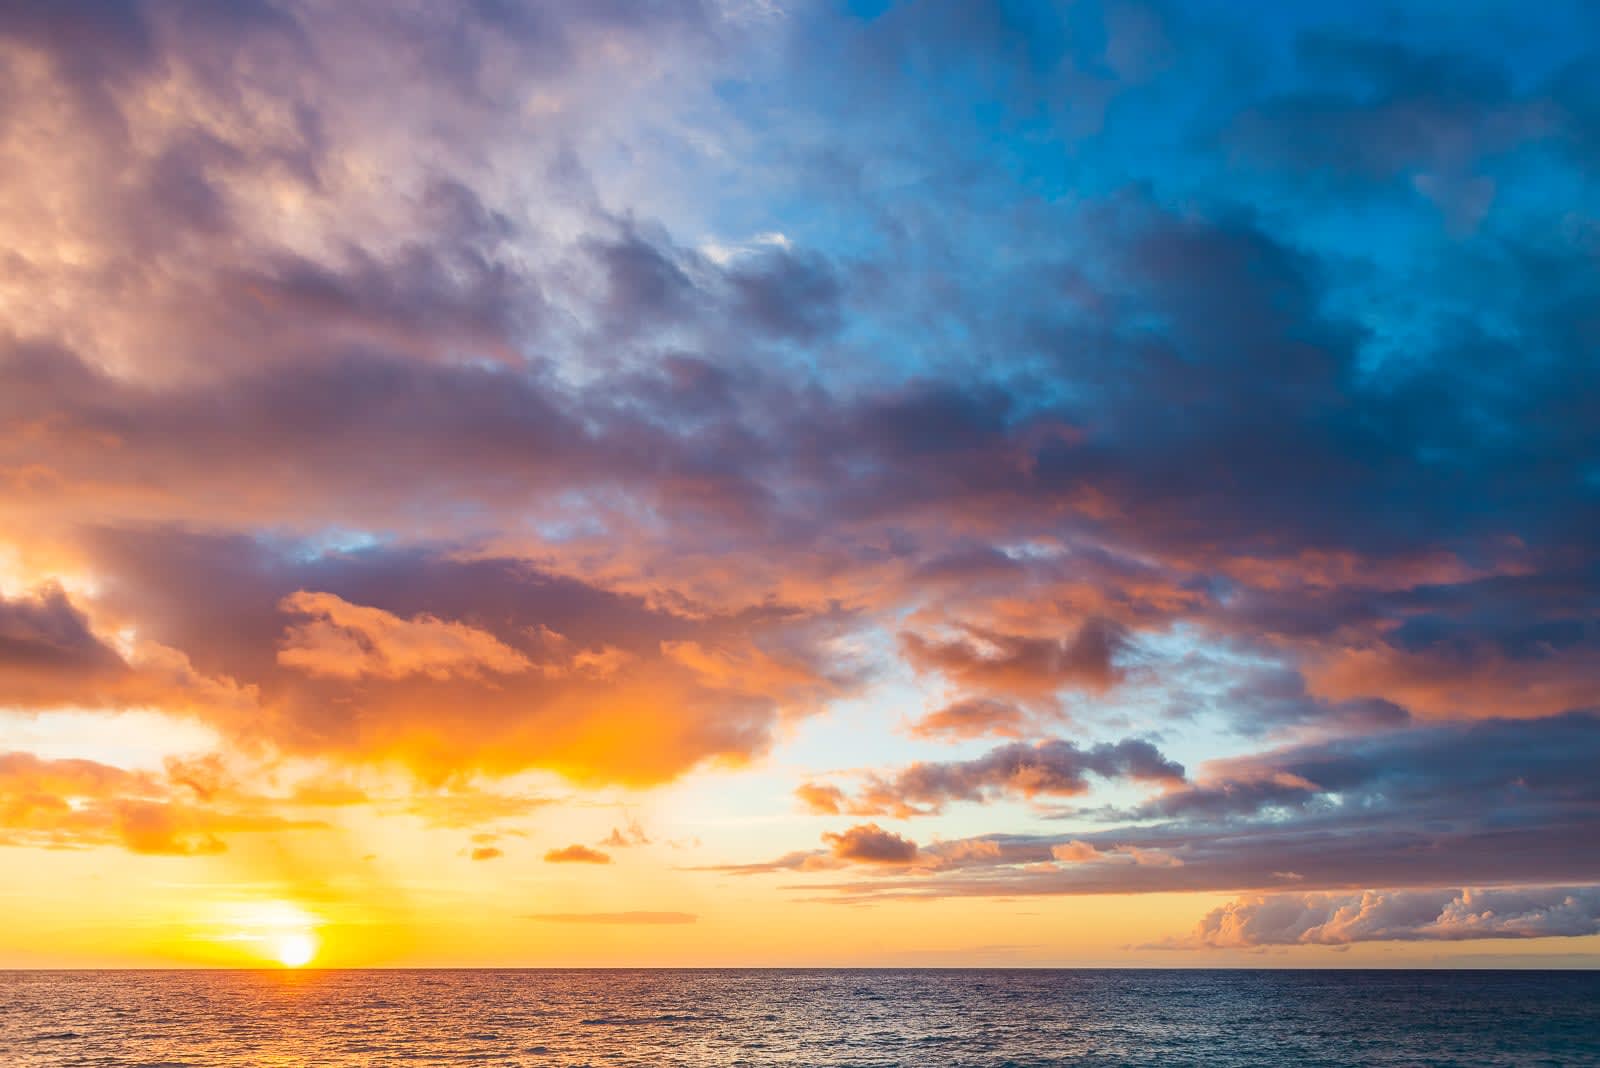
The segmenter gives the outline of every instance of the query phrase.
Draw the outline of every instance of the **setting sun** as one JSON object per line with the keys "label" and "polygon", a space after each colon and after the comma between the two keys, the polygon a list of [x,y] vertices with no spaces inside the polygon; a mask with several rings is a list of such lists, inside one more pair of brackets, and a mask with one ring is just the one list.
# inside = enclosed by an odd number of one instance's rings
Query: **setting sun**
{"label": "setting sun", "polygon": [[222,906],[214,913],[212,932],[202,937],[214,945],[227,948],[225,952],[231,963],[241,966],[260,966],[262,962],[274,962],[286,968],[300,968],[310,963],[322,948],[318,930],[324,921],[321,917],[286,899],[232,903]]}
{"label": "setting sun", "polygon": [[317,945],[314,936],[308,933],[293,933],[279,936],[274,942],[274,952],[277,960],[286,968],[299,968],[309,963],[315,956]]}

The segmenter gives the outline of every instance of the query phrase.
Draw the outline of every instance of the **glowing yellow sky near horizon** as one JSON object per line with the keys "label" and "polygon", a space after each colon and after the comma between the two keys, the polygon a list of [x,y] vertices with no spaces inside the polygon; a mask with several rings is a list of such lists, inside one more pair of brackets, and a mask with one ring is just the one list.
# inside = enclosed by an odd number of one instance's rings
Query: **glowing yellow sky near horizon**
{"label": "glowing yellow sky near horizon", "polygon": [[[818,828],[845,822],[799,814],[790,795],[792,745],[743,770],[706,770],[654,790],[580,789],[549,775],[492,785],[547,794],[551,802],[511,816],[462,815],[449,796],[391,777],[366,778],[378,794],[362,803],[283,809],[316,817],[316,828],[230,834],[224,851],[196,856],[145,856],[117,848],[3,848],[0,910],[27,920],[0,929],[0,967],[815,966],[1383,966],[1595,961],[1600,937],[1457,943],[1384,943],[1200,951],[1151,948],[1190,933],[1200,918],[1237,895],[1195,892],[848,901],[807,885],[807,874],[792,871],[746,876],[691,868],[756,861],[815,844]],[[185,721],[150,713],[116,716],[87,712],[32,718],[0,715],[0,746],[159,768],[161,754],[215,741]],[[647,843],[605,847],[610,864],[548,864],[545,853],[573,843],[600,843],[615,830],[634,828]],[[986,827],[996,817],[981,809],[939,823],[947,833],[969,818]],[[888,821],[905,833],[929,842],[933,827]]]}
{"label": "glowing yellow sky near horizon", "polygon": [[[1331,947],[1278,947],[1250,952],[1179,952],[1132,948],[1143,942],[1185,932],[1197,917],[1230,895],[1182,894],[885,903],[864,907],[800,901],[728,886],[684,887],[671,901],[699,908],[692,924],[617,924],[541,922],[525,910],[558,911],[574,901],[593,906],[639,901],[639,889],[619,894],[615,882],[636,888],[649,886],[650,869],[588,873],[593,886],[553,885],[528,873],[487,891],[418,892],[409,908],[399,910],[380,898],[296,905],[275,886],[240,890],[225,883],[171,886],[138,869],[162,866],[148,859],[92,865],[97,872],[50,904],[31,902],[32,923],[9,931],[0,952],[0,967],[279,967],[288,954],[319,967],[1024,966],[1285,967],[1416,966],[1483,963],[1483,944],[1367,943],[1341,952]],[[1561,965],[1567,957],[1600,953],[1600,938],[1532,940],[1489,953],[1504,963]],[[216,895],[263,894],[247,904],[219,908]],[[106,883],[120,884],[124,892],[110,895]],[[329,891],[307,887],[307,897]]]}
{"label": "glowing yellow sky near horizon", "polygon": [[[569,811],[545,810],[491,862],[471,860],[461,831],[392,818],[380,838],[350,831],[238,836],[227,852],[203,857],[139,856],[111,848],[76,850],[7,849],[1,854],[10,874],[0,886],[0,908],[28,922],[8,924],[0,938],[0,967],[280,967],[292,962],[322,967],[539,966],[1393,966],[1546,960],[1555,965],[1600,952],[1600,937],[1501,943],[1369,943],[1348,947],[1274,947],[1249,951],[1174,951],[1139,947],[1186,934],[1200,917],[1234,895],[1198,893],[973,898],[845,904],[828,901],[788,873],[765,878],[685,871],[683,852],[662,844],[615,850],[611,865],[551,865],[540,859],[549,844],[589,838],[616,822],[614,809],[577,807]],[[693,922],[573,922],[542,917],[641,913],[688,913]],[[710,844],[694,849],[696,864],[719,859]]]}

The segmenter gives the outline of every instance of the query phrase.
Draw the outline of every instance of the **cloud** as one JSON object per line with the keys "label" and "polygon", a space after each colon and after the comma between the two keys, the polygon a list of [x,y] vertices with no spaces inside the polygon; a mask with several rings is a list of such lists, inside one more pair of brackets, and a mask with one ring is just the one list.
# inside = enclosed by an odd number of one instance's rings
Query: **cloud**
{"label": "cloud", "polygon": [[1100,847],[1085,841],[1075,839],[1067,842],[1050,846],[1049,853],[1052,859],[1062,863],[1126,862],[1145,867],[1184,867],[1183,858],[1165,850],[1126,845],[1120,846]]}
{"label": "cloud", "polygon": [[796,788],[795,794],[806,810],[814,814],[836,815],[846,811],[848,804],[846,796],[838,786],[831,784],[806,782]]}
{"label": "cloud", "polygon": [[1052,859],[1066,863],[1109,862],[1128,862],[1137,866],[1175,868],[1184,866],[1183,859],[1168,851],[1128,845],[1103,848],[1081,840],[1075,840],[1051,846],[1049,852]]}
{"label": "cloud", "polygon": [[828,845],[833,856],[840,860],[864,864],[899,865],[911,863],[917,858],[918,848],[916,844],[873,823],[854,826],[841,833],[824,832],[823,839]]}
{"label": "cloud", "polygon": [[794,251],[785,244],[768,243],[750,254],[736,258],[728,275],[738,310],[745,319],[773,335],[811,344],[839,327],[844,286],[828,260],[813,251]]}
{"label": "cloud", "polygon": [[65,591],[58,586],[46,586],[30,597],[0,600],[0,660],[9,678],[69,672],[79,674],[114,673],[125,666],[118,654],[103,643],[92,633],[86,616],[72,605]]}
{"label": "cloud", "polygon": [[984,699],[967,699],[947,705],[928,714],[911,724],[910,731],[914,737],[933,739],[968,739],[989,736],[1016,737],[1021,735],[1027,722],[1027,715],[1016,706],[1003,702]]}
{"label": "cloud", "polygon": [[[1473,56],[1421,49],[1381,37],[1320,30],[1303,35],[1295,50],[1300,69],[1318,86],[1267,98],[1235,117],[1226,140],[1266,166],[1285,170],[1345,196],[1373,195],[1412,175],[1424,192],[1446,182],[1465,183],[1481,161],[1555,132],[1554,114],[1544,101],[1519,95],[1499,66]],[[1489,206],[1480,204],[1473,213],[1480,218]],[[1462,210],[1459,205],[1443,204],[1448,213]]]}
{"label": "cloud", "polygon": [[569,863],[608,864],[612,862],[610,855],[580,844],[574,844],[549,851],[543,856],[546,863]]}
{"label": "cloud", "polygon": [[1341,649],[1308,665],[1305,678],[1311,692],[1337,701],[1379,695],[1426,718],[1448,718],[1465,715],[1483,717],[1514,715],[1529,717],[1549,716],[1592,705],[1600,695],[1600,668],[1596,668],[1593,652],[1581,639],[1562,641],[1559,631],[1551,630],[1553,639],[1544,650],[1513,657],[1490,642],[1457,642],[1448,647],[1412,651],[1379,645]]}
{"label": "cloud", "polygon": [[474,861],[486,861],[496,859],[504,856],[503,850],[492,846],[477,846],[470,851],[470,859]]}
{"label": "cloud", "polygon": [[0,845],[72,848],[119,846],[135,854],[189,856],[216,854],[227,849],[226,837],[234,834],[325,830],[328,824],[318,820],[295,819],[280,813],[271,799],[245,793],[223,777],[217,762],[169,761],[165,773],[129,770],[85,759],[48,759],[21,752],[0,753]]}
{"label": "cloud", "polygon": [[1090,620],[1070,640],[1007,634],[968,625],[965,636],[951,641],[936,641],[914,633],[903,634],[900,641],[910,663],[920,671],[939,672],[963,687],[1030,698],[1048,697],[1068,685],[1102,693],[1120,677],[1114,659],[1127,640],[1120,628],[1106,620]]}
{"label": "cloud", "polygon": [[1335,738],[1207,764],[1194,783],[1178,786],[1143,806],[1138,815],[1201,819],[1301,812],[1311,819],[1348,813],[1355,819],[1378,804],[1431,815],[1488,816],[1491,807],[1524,797],[1523,803],[1568,808],[1573,817],[1583,817],[1596,792],[1583,780],[1583,742],[1596,725],[1596,713],[1576,712],[1530,723],[1502,720],[1388,731],[1365,737]]}
{"label": "cloud", "polygon": [[[711,758],[746,760],[766,750],[781,717],[814,713],[824,696],[851,689],[850,660],[830,655],[829,642],[849,621],[778,610],[726,614],[672,609],[506,557],[466,557],[441,549],[374,546],[335,552],[214,535],[109,531],[94,536],[90,549],[120,576],[102,599],[107,611],[146,618],[150,640],[186,649],[205,675],[240,679],[257,697],[262,714],[212,719],[238,741],[268,742],[285,753],[360,764],[399,762],[433,785],[462,774],[554,770],[578,781],[660,782]],[[284,602],[322,614],[309,623],[284,630]]]}
{"label": "cloud", "polygon": [[1065,843],[1055,845],[1050,848],[1050,855],[1056,860],[1066,862],[1077,862],[1095,860],[1103,855],[1102,851],[1090,843],[1075,839]]}
{"label": "cloud", "polygon": [[[820,886],[837,900],[1114,893],[1275,891],[1292,885],[1298,893],[1349,891],[1371,886],[1450,887],[1523,883],[1563,884],[1600,881],[1600,862],[1570,844],[1595,831],[1599,797],[1587,744],[1596,728],[1596,713],[1575,713],[1545,719],[1472,721],[1398,728],[1370,736],[1336,737],[1205,764],[1191,782],[1171,782],[1163,793],[1128,809],[1106,806],[1059,813],[1090,828],[1063,834],[989,834],[971,851],[947,842],[938,850],[958,862],[911,878],[854,879]],[[737,868],[744,873],[827,870],[810,852]]]}
{"label": "cloud", "polygon": [[309,621],[288,626],[277,654],[278,663],[316,675],[350,679],[372,676],[393,679],[419,674],[440,681],[456,676],[474,676],[484,671],[510,675],[530,669],[532,662],[485,631],[421,614],[407,621],[382,610],[348,603],[333,594],[298,591],[279,602],[283,612],[308,617]]}
{"label": "cloud", "polygon": [[1245,897],[1207,913],[1189,938],[1170,944],[1172,948],[1243,948],[1267,945],[1339,945],[1375,941],[1453,941],[1587,936],[1600,934],[1600,886],[1438,890],[1371,890],[1356,894],[1279,894]]}
{"label": "cloud", "polygon": [[842,833],[824,833],[825,850],[796,851],[764,863],[707,866],[696,869],[748,876],[781,872],[835,873],[851,863],[903,867],[911,878],[904,880],[869,878],[825,886],[839,896],[827,900],[858,901],[880,897],[933,897],[969,894],[1006,896],[1016,886],[1021,894],[1104,892],[1067,885],[1046,890],[1033,887],[1028,881],[1059,876],[1062,871],[1052,862],[1096,865],[1086,882],[1099,887],[1119,884],[1118,869],[1181,869],[1186,862],[1171,849],[1114,842],[1109,836],[1095,836],[1098,844],[1077,840],[1059,842],[1023,836],[996,835],[935,841],[924,848],[871,822]]}
{"label": "cloud", "polygon": [[651,844],[651,840],[637,820],[629,819],[626,829],[614,827],[610,832],[598,845],[614,848],[627,848]]}
{"label": "cloud", "polygon": [[949,803],[959,801],[983,803],[1012,798],[1074,797],[1090,792],[1090,775],[1106,780],[1127,779],[1137,782],[1173,785],[1183,782],[1184,770],[1147,741],[1132,739],[1083,747],[1062,739],[1050,739],[1034,743],[1015,742],[994,748],[985,755],[964,761],[914,763],[889,775],[870,774],[854,798],[845,799],[842,792],[809,784],[801,788],[803,800],[859,814],[892,814],[902,818],[939,813]]}
{"label": "cloud", "polygon": [[666,911],[626,911],[622,912],[537,913],[528,914],[525,918],[551,923],[617,925],[683,925],[698,922],[698,916],[694,913]]}
{"label": "cloud", "polygon": [[1136,865],[1148,867],[1183,867],[1185,863],[1182,858],[1164,850],[1158,849],[1143,849],[1138,847],[1130,846],[1121,851],[1131,858]]}
{"label": "cloud", "polygon": [[97,633],[87,613],[58,585],[46,585],[26,595],[9,599],[0,594],[0,705],[32,709],[90,706],[120,709],[139,706],[160,707],[175,711],[196,711],[224,718],[254,706],[256,691],[225,676],[209,676],[196,671],[185,653],[147,639],[112,640]]}

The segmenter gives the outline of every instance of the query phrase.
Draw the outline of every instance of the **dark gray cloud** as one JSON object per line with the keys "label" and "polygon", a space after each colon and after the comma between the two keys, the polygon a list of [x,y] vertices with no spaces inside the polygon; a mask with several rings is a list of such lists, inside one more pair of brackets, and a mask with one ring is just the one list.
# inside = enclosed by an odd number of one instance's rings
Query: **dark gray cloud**
{"label": "dark gray cloud", "polygon": [[1072,797],[1086,794],[1091,788],[1090,775],[1105,780],[1125,779],[1141,783],[1175,785],[1184,781],[1184,767],[1164,757],[1152,743],[1137,738],[1082,747],[1063,739],[1048,739],[1035,743],[1019,742],[1003,745],[971,760],[914,763],[890,774],[869,774],[852,797],[834,787],[809,784],[801,789],[802,798],[816,811],[842,810],[856,814],[890,814],[900,818],[938,813],[951,802],[987,802],[1005,799],[1039,799]]}
{"label": "dark gray cloud", "polygon": [[1600,721],[1595,712],[1577,712],[1524,724],[1505,720],[1387,732],[1309,744],[1213,764],[1198,782],[1173,789],[1140,809],[1139,816],[1176,818],[1253,817],[1267,810],[1299,809],[1326,815],[1374,813],[1388,807],[1395,816],[1407,811],[1415,818],[1487,818],[1497,805],[1536,805],[1587,813],[1600,803],[1600,787],[1588,780],[1583,770]]}
{"label": "dark gray cloud", "polygon": [[[42,588],[35,596],[10,599],[0,598],[0,670],[14,680],[67,675],[79,677],[120,673],[126,666],[121,657],[92,632],[87,617],[72,604],[65,591],[58,586]],[[12,681],[5,687],[14,693],[24,682]]]}

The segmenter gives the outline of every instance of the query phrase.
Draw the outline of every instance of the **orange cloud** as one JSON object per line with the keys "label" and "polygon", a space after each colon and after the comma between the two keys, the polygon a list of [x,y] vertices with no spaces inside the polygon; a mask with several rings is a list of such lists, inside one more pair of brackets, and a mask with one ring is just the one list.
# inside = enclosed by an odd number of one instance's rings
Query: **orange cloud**
{"label": "orange cloud", "polygon": [[901,865],[912,863],[918,856],[917,844],[874,823],[853,826],[842,833],[823,833],[823,841],[829,845],[832,855],[839,860],[866,864]]}
{"label": "orange cloud", "polygon": [[170,761],[166,775],[130,771],[89,760],[73,759],[47,760],[25,752],[0,753],[0,845],[25,845],[76,848],[116,845],[138,854],[197,855],[221,852],[226,848],[223,836],[231,833],[323,829],[322,822],[291,820],[273,813],[270,800],[239,794],[214,778],[215,792],[193,782],[193,767]]}
{"label": "orange cloud", "polygon": [[315,675],[347,679],[370,677],[396,679],[418,674],[439,681],[455,677],[476,678],[484,672],[511,674],[526,671],[534,665],[526,657],[481,629],[423,614],[406,620],[380,609],[350,603],[332,594],[299,591],[281,600],[280,607],[287,613],[311,617],[307,622],[292,624],[284,634],[277,657],[279,663]]}
{"label": "orange cloud", "polygon": [[1341,650],[1311,658],[1303,669],[1309,693],[1334,700],[1379,697],[1395,702],[1423,718],[1528,718],[1552,716],[1573,708],[1592,707],[1600,703],[1600,659],[1585,645],[1517,660],[1486,644],[1467,651],[1411,652],[1386,646],[1375,645]]}
{"label": "orange cloud", "polygon": [[1123,628],[1105,619],[1090,619],[1069,639],[1007,633],[969,625],[962,637],[946,641],[930,639],[914,632],[901,635],[901,646],[909,662],[920,671],[938,673],[969,689],[1013,695],[1025,699],[1047,699],[1068,686],[1100,693],[1110,688],[1122,675],[1115,658],[1127,640]]}
{"label": "orange cloud", "polygon": [[[211,720],[232,742],[350,766],[392,764],[409,768],[430,787],[542,768],[581,782],[657,784],[705,761],[743,762],[767,750],[783,717],[806,715],[855,684],[851,660],[832,654],[827,642],[845,625],[776,607],[755,615],[678,614],[573,578],[540,571],[520,560],[468,558],[418,548],[299,558],[248,540],[213,535],[100,532],[86,547],[103,569],[120,577],[105,604],[120,617],[141,617],[152,642],[186,650],[207,677],[241,678],[256,701],[249,716],[219,715]],[[61,685],[72,695],[70,675],[61,674]],[[297,614],[285,631],[284,610]]]}
{"label": "orange cloud", "polygon": [[1079,840],[1074,840],[1052,846],[1050,852],[1052,857],[1056,860],[1066,862],[1078,862],[1095,860],[1102,856],[1102,851],[1090,843]]}
{"label": "orange cloud", "polygon": [[570,863],[609,864],[612,860],[609,854],[579,844],[574,844],[549,851],[543,856],[546,863]]}
{"label": "orange cloud", "polygon": [[796,788],[795,794],[807,811],[814,814],[837,815],[846,809],[847,797],[837,785],[806,782]]}
{"label": "orange cloud", "polygon": [[1102,848],[1081,840],[1072,840],[1066,843],[1056,844],[1050,848],[1051,858],[1059,862],[1076,863],[1108,861],[1125,861],[1141,867],[1184,867],[1184,862],[1181,858],[1166,850],[1125,845]]}
{"label": "orange cloud", "polygon": [[910,725],[910,733],[917,738],[962,740],[991,736],[1020,738],[1027,722],[1027,716],[1020,708],[1005,702],[979,698],[954,702],[924,716]]}

